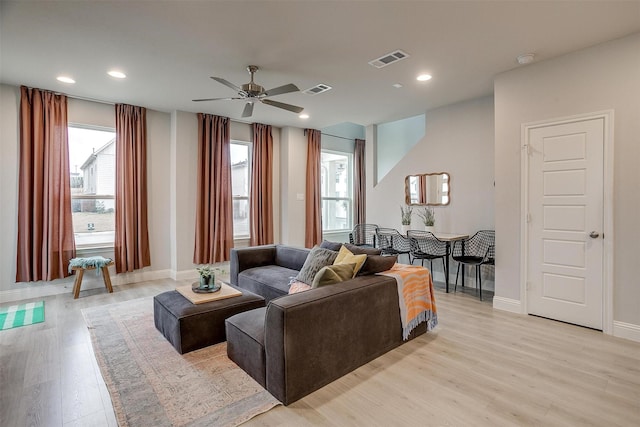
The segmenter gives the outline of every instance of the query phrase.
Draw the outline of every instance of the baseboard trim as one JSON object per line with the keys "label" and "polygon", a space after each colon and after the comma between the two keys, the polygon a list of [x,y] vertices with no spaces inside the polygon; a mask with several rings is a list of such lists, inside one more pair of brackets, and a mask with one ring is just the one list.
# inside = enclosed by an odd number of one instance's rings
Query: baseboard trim
{"label": "baseboard trim", "polygon": [[494,296],[493,301],[493,308],[499,310],[520,314],[522,314],[522,306],[521,301],[504,297]]}
{"label": "baseboard trim", "polygon": [[185,280],[198,279],[198,274],[194,267],[193,269],[185,270],[181,271],[171,270],[171,278],[177,281]]}
{"label": "baseboard trim", "polygon": [[640,342],[640,325],[638,325],[617,321],[613,321],[613,336],[630,340]]}

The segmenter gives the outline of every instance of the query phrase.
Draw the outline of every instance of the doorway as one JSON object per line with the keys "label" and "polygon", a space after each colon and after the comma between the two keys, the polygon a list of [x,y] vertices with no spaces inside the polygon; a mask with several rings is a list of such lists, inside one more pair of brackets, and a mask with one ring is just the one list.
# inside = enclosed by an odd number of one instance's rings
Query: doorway
{"label": "doorway", "polygon": [[610,263],[612,244],[611,203],[606,203],[611,197],[612,169],[609,165],[612,141],[609,135],[612,112],[524,126],[523,210],[524,306],[527,313],[610,332],[612,328]]}

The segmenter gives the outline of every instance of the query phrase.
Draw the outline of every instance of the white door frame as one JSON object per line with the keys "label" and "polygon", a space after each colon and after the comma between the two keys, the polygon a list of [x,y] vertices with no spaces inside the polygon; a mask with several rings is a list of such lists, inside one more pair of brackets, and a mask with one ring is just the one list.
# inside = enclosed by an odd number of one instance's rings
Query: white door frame
{"label": "white door frame", "polygon": [[530,130],[537,128],[602,118],[604,122],[603,185],[603,218],[604,222],[603,273],[603,333],[613,335],[613,272],[614,246],[613,207],[614,137],[613,130],[614,110],[603,111],[528,123],[521,124],[521,249],[521,266],[520,285],[521,309],[523,314],[528,314],[527,292],[528,262],[528,223],[527,218],[529,210],[528,202],[529,172],[529,136]]}

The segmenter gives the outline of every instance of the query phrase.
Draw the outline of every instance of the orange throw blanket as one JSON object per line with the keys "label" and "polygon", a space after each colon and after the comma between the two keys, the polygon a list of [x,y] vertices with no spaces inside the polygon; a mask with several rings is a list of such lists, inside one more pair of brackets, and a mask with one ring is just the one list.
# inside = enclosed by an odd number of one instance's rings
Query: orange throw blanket
{"label": "orange throw blanket", "polygon": [[428,331],[432,330],[437,324],[437,313],[431,276],[429,270],[421,266],[405,265],[396,263],[391,269],[378,274],[396,278],[399,300],[400,312],[403,328],[403,339],[406,340],[413,329],[417,327],[421,322],[426,322]]}

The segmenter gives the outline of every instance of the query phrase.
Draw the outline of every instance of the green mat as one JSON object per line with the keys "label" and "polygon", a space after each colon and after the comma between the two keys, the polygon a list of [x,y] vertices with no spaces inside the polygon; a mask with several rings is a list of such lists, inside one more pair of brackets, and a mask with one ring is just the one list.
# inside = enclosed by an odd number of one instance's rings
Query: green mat
{"label": "green mat", "polygon": [[0,308],[0,330],[4,330],[32,324],[40,323],[44,321],[44,301],[38,301],[29,303]]}

